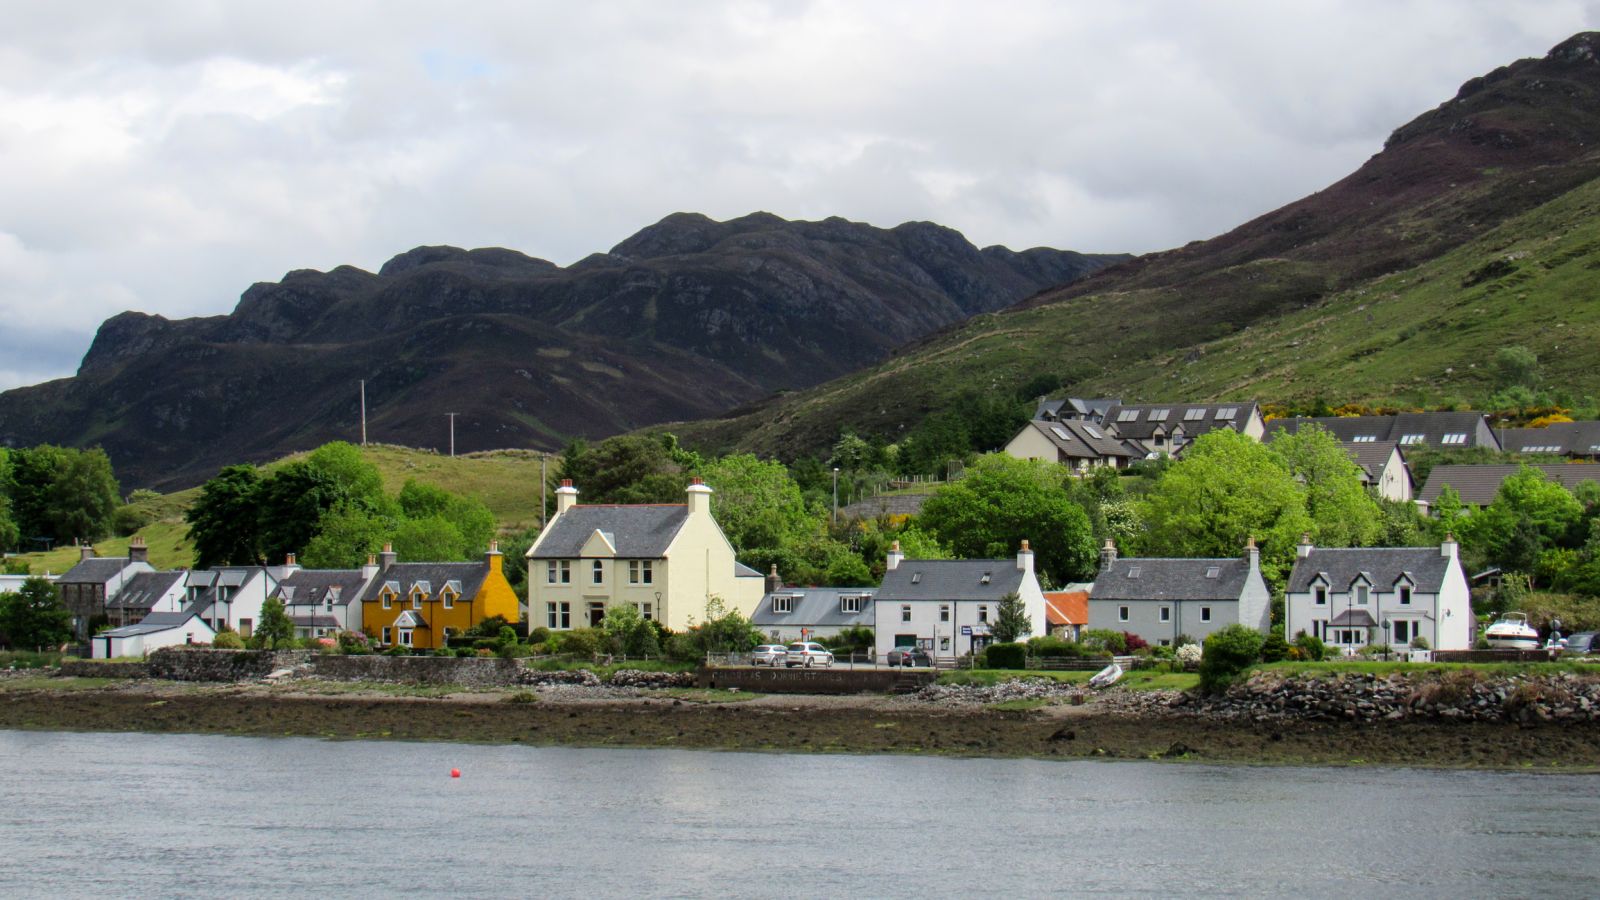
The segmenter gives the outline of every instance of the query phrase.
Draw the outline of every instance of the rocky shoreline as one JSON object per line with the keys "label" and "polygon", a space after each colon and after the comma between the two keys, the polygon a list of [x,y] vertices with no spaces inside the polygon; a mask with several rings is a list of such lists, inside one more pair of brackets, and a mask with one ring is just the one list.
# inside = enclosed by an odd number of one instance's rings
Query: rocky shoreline
{"label": "rocky shoreline", "polygon": [[541,684],[469,690],[328,682],[314,677],[277,683],[197,684],[146,679],[105,681],[34,676],[0,678],[0,728],[105,731],[190,732],[269,736],[296,735],[343,739],[437,740],[591,746],[668,746],[741,751],[929,754],[990,757],[1179,759],[1223,763],[1331,765],[1364,764],[1477,768],[1600,769],[1600,727],[1593,712],[1599,681],[1560,675],[1449,680],[1411,677],[1251,678],[1223,697],[1201,700],[1174,691],[1090,691],[1081,685],[1027,680],[988,686],[934,685],[906,696],[755,695],[684,688],[662,673],[616,673],[604,684],[592,673],[541,673]]}

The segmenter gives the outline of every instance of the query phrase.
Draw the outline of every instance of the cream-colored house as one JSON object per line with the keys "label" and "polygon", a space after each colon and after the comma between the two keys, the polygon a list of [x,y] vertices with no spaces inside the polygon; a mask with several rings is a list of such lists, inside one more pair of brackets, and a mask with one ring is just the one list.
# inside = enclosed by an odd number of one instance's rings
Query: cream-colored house
{"label": "cream-colored house", "polygon": [[618,505],[579,505],[578,491],[568,479],[556,490],[557,511],[526,555],[529,561],[529,624],[558,630],[599,625],[609,605],[620,603],[632,604],[646,619],[657,620],[676,632],[703,621],[709,599],[719,597],[727,609],[753,615],[766,588],[763,575],[737,562],[733,548],[711,514],[712,489],[696,478],[686,489],[686,504]]}

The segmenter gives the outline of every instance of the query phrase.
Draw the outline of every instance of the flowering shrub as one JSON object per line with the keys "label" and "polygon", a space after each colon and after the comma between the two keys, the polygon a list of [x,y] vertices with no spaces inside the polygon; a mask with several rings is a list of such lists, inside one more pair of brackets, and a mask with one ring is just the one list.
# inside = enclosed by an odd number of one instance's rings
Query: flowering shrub
{"label": "flowering shrub", "polygon": [[363,655],[372,652],[371,643],[367,635],[360,632],[344,631],[337,634],[335,639],[340,652],[352,655]]}
{"label": "flowering shrub", "polygon": [[1202,649],[1200,645],[1188,642],[1177,647],[1175,654],[1177,661],[1187,666],[1198,665],[1202,658]]}
{"label": "flowering shrub", "polygon": [[1124,641],[1125,651],[1131,653],[1149,646],[1148,642],[1141,637],[1131,632],[1124,631],[1122,634]]}

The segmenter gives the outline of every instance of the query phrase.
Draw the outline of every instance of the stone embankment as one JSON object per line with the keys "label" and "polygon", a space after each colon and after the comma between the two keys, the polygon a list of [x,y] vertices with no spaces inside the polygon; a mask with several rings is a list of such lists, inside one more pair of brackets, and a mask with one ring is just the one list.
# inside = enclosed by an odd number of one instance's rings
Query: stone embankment
{"label": "stone embankment", "polygon": [[1348,674],[1331,677],[1300,676],[1284,678],[1259,673],[1215,698],[1181,695],[1171,701],[1170,709],[1219,718],[1264,721],[1279,719],[1365,721],[1427,720],[1513,723],[1526,725],[1554,722],[1592,722],[1600,720],[1600,679],[1569,674],[1490,676],[1472,670],[1383,675]]}
{"label": "stone embankment", "polygon": [[199,650],[176,648],[164,648],[151,652],[146,661],[149,677],[179,681],[216,682],[237,682],[263,679],[275,672],[303,668],[313,656],[309,651],[221,650]]}

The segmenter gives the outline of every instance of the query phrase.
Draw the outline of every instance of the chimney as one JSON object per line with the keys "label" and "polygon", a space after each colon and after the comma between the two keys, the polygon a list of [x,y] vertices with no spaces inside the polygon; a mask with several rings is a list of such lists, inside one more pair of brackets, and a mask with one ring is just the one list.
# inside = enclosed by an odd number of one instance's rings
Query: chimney
{"label": "chimney", "polygon": [[291,552],[285,554],[284,568],[290,570],[299,568],[297,561],[297,554]]}
{"label": "chimney", "polygon": [[385,542],[382,551],[379,555],[379,571],[386,571],[397,562],[397,555],[393,550],[392,543]]}
{"label": "chimney", "polygon": [[1027,574],[1032,575],[1034,567],[1034,554],[1031,549],[1029,540],[1023,539],[1021,542],[1017,558],[1017,568]]}
{"label": "chimney", "polygon": [[144,539],[139,536],[134,536],[130,541],[128,553],[130,563],[139,562],[148,564],[149,558],[149,553],[147,545]]}
{"label": "chimney", "polygon": [[1259,550],[1252,534],[1247,539],[1245,547],[1244,559],[1247,563],[1252,571],[1259,569]]}
{"label": "chimney", "polygon": [[1118,552],[1113,540],[1107,537],[1099,554],[1100,560],[1099,571],[1104,572],[1109,570],[1117,560],[1118,556]]}
{"label": "chimney", "polygon": [[362,569],[362,576],[364,580],[369,580],[379,572],[376,556],[372,554],[369,554],[365,565]]}
{"label": "chimney", "polygon": [[1297,558],[1305,558],[1309,556],[1313,549],[1312,539],[1309,532],[1303,532],[1297,547]]}
{"label": "chimney", "polygon": [[779,575],[776,563],[773,563],[770,571],[766,577],[765,582],[766,591],[769,595],[775,593],[783,587],[783,583]]}
{"label": "chimney", "polygon": [[94,558],[94,550],[91,544],[82,544],[78,547],[80,554],[80,562]]}
{"label": "chimney", "polygon": [[710,499],[713,492],[699,477],[694,477],[686,491],[689,516],[693,516],[710,513]]}
{"label": "chimney", "polygon": [[904,559],[904,555],[901,550],[900,542],[896,540],[892,542],[891,548],[887,555],[886,562],[886,570],[889,571],[895,570]]}
{"label": "chimney", "polygon": [[1458,553],[1458,545],[1452,531],[1446,535],[1440,546],[1440,555],[1443,557],[1453,559],[1457,557]]}
{"label": "chimney", "polygon": [[500,558],[502,554],[500,550],[498,540],[491,540],[488,549],[485,554],[485,561],[491,565],[495,564]]}
{"label": "chimney", "polygon": [[560,515],[577,503],[578,491],[574,486],[571,479],[563,479],[560,486],[556,491],[556,516]]}

